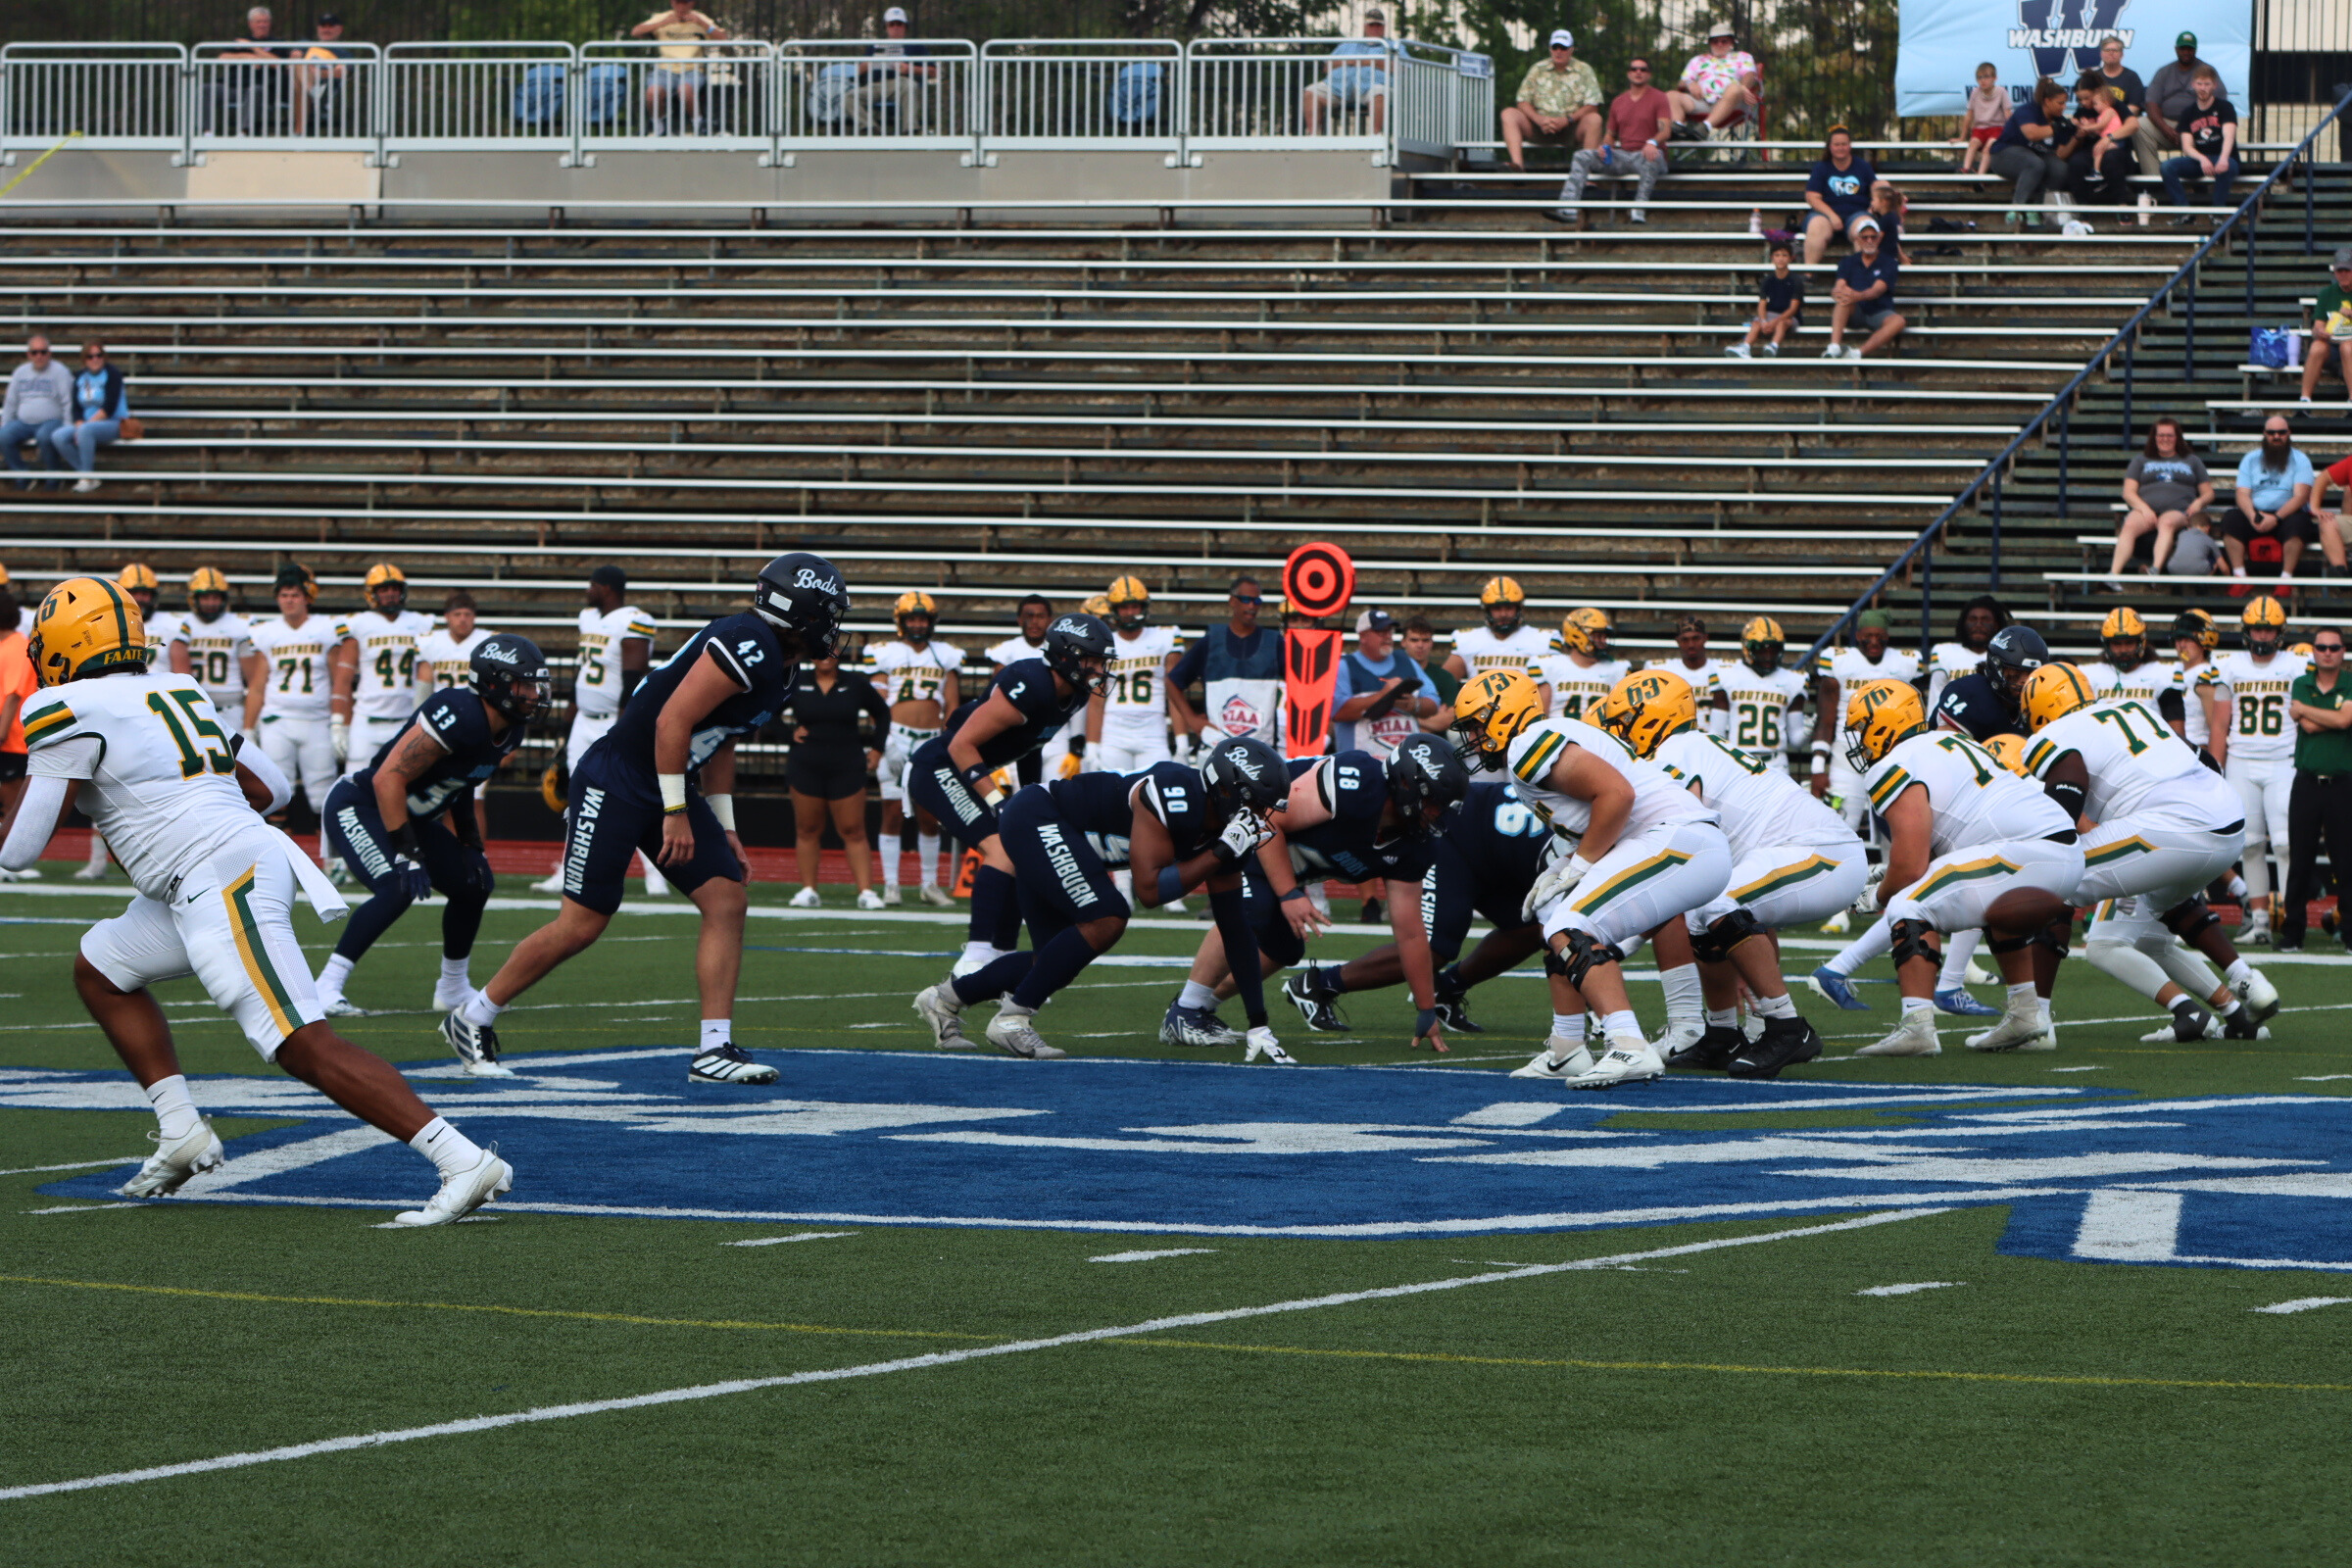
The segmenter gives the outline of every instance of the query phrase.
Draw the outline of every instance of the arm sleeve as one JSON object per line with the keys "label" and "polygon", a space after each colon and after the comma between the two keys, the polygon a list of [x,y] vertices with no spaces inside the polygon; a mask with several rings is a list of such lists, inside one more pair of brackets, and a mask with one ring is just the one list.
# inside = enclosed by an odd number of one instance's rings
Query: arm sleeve
{"label": "arm sleeve", "polygon": [[2186,711],[2183,692],[2177,688],[2170,688],[2158,694],[2158,708],[2161,716],[2170,721],[2184,721]]}
{"label": "arm sleeve", "polygon": [[7,840],[0,847],[0,868],[13,872],[28,869],[38,861],[60,820],[70,779],[65,775],[44,774],[31,777],[19,803]]}
{"label": "arm sleeve", "polygon": [[267,815],[282,809],[290,800],[293,792],[293,784],[261,745],[245,745],[240,737],[236,745],[237,763],[269,791],[270,802],[263,814]]}

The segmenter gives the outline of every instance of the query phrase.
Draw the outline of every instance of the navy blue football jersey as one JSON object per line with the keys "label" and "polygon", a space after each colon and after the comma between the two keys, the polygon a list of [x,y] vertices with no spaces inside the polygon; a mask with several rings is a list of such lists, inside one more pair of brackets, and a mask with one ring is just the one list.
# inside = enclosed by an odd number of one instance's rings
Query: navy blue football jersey
{"label": "navy blue football jersey", "polygon": [[1537,880],[1548,850],[1549,829],[1520,801],[1506,782],[1473,782],[1461,809],[1449,814],[1442,836],[1474,873],[1481,888],[1515,889],[1520,896]]}
{"label": "navy blue football jersey", "polygon": [[1987,678],[1977,672],[1948,681],[1941,694],[1935,717],[1947,721],[1978,741],[2017,729],[2021,719],[2018,712]]}
{"label": "navy blue football jersey", "polygon": [[439,760],[409,785],[408,809],[411,818],[423,822],[443,814],[458,797],[487,780],[523,740],[526,726],[512,722],[493,738],[486,710],[478,695],[466,687],[434,691],[354,780],[357,787],[371,799],[375,773],[412,727],[423,726],[446,750]]}
{"label": "navy blue football jersey", "polygon": [[796,664],[785,653],[777,631],[758,614],[743,612],[717,618],[696,633],[664,662],[651,670],[629,698],[616,723],[602,743],[616,761],[651,776],[655,771],[655,730],[662,706],[696,664],[707,658],[717,664],[739,688],[702,719],[690,738],[687,771],[695,772],[725,743],[754,733],[781,710],[794,678]]}
{"label": "navy blue football jersey", "polygon": [[952,739],[968,719],[995,692],[1002,692],[1022,715],[1022,721],[989,738],[977,748],[983,764],[991,768],[1007,766],[1038,749],[1086,706],[1089,694],[1081,687],[1066,701],[1057,694],[1054,674],[1041,658],[1011,662],[999,672],[987,693],[958,707],[950,718],[942,735]]}
{"label": "navy blue football jersey", "polygon": [[1355,882],[1381,877],[1418,881],[1428,869],[1435,838],[1409,839],[1400,836],[1383,843],[1377,841],[1381,814],[1388,799],[1385,765],[1368,751],[1347,751],[1326,759],[1294,760],[1287,764],[1294,782],[1310,770],[1320,768],[1321,796],[1332,814],[1329,820],[1306,829],[1282,828],[1297,860],[1305,872]]}

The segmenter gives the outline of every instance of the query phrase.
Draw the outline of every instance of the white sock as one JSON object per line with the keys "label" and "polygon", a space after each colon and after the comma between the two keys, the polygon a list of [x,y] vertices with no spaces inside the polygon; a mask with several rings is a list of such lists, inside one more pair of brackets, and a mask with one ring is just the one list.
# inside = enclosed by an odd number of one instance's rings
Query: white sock
{"label": "white sock", "polygon": [[93,831],[90,836],[89,843],[90,847],[88,865],[104,867],[109,861],[109,852],[102,836]]}
{"label": "white sock", "polygon": [[1905,1023],[1910,1022],[1914,1016],[1925,1016],[1933,1026],[1934,1019],[1934,1004],[1932,999],[1905,997],[1902,1002],[1902,1009]]}
{"label": "white sock", "polygon": [[444,1178],[454,1177],[472,1167],[483,1154],[481,1149],[440,1116],[436,1116],[410,1141],[410,1146],[432,1161]]}
{"label": "white sock", "polygon": [[1180,993],[1179,1005],[1189,1008],[1202,1008],[1214,1010],[1218,1004],[1218,998],[1212,988],[1188,979]]}
{"label": "white sock", "polygon": [[[2268,860],[2261,848],[2249,846],[2250,851],[2243,862],[2247,921],[2251,924],[2266,924],[2269,918],[2268,900],[2271,889],[2271,878]],[[2254,908],[2251,903],[2256,900],[2264,901],[2264,907]]]}
{"label": "white sock", "polygon": [[1638,1019],[1631,1009],[1607,1013],[1602,1019],[1603,1033],[1612,1039],[1623,1037],[1641,1037],[1642,1031]]}
{"label": "white sock", "polygon": [[1967,966],[1973,957],[1981,939],[1981,931],[1970,930],[1949,934],[1937,984],[1937,990],[1959,989],[1964,986]]}
{"label": "white sock", "polygon": [[1793,1018],[1797,1016],[1794,1004],[1790,997],[1785,993],[1778,997],[1758,997],[1755,1002],[1754,1010],[1758,1016],[1769,1019]]}
{"label": "white sock", "polygon": [[2243,876],[2232,872],[2228,885],[2228,891],[2232,901],[2242,902],[2247,895],[2247,885]]}
{"label": "white sock", "polygon": [[1888,953],[1891,946],[1890,922],[1882,914],[1870,927],[1830,959],[1825,966],[1842,976],[1849,977],[1864,964]]}
{"label": "white sock", "polygon": [[2008,986],[2005,991],[2008,1008],[2013,1011],[2023,1010],[2036,1004],[2038,1000],[2032,981]]}
{"label": "white sock", "polygon": [[469,968],[469,957],[449,958],[445,956],[440,960],[440,977],[444,988],[463,987],[470,991]]}
{"label": "white sock", "polygon": [[731,1043],[731,1020],[726,1018],[714,1019],[705,1018],[700,1021],[700,1051],[708,1053]]}
{"label": "white sock", "polygon": [[1587,1015],[1582,1013],[1561,1014],[1555,1012],[1551,1019],[1551,1034],[1559,1039],[1573,1043],[1580,1043],[1585,1036]]}
{"label": "white sock", "polygon": [[146,1087],[144,1091],[158,1117],[161,1142],[170,1144],[187,1136],[201,1124],[201,1117],[189,1095],[185,1075],[173,1074]]}
{"label": "white sock", "polygon": [[492,1002],[484,991],[474,990],[457,1009],[465,1021],[477,1028],[491,1026],[505,1009],[503,1005]]}
{"label": "white sock", "polygon": [[1738,1024],[1738,1008],[1736,1007],[1717,1009],[1710,1008],[1706,1013],[1706,1025],[1711,1028],[1736,1028]]}
{"label": "white sock", "polygon": [[356,965],[356,960],[338,954],[331,954],[319,972],[317,989],[329,996],[343,996],[349,975]]}
{"label": "white sock", "polygon": [[2233,988],[2250,982],[2253,972],[2250,964],[2241,956],[2232,960],[2225,971],[2225,977]]}
{"label": "white sock", "polygon": [[923,834],[918,831],[917,840],[917,862],[919,870],[919,884],[926,886],[948,886],[947,882],[936,877],[939,858],[940,834]]}
{"label": "white sock", "polygon": [[1697,965],[1693,962],[1659,971],[1669,1028],[1698,1022],[1706,1010]]}
{"label": "white sock", "polygon": [[880,845],[884,889],[897,892],[901,885],[903,850],[903,837],[895,832],[882,835]]}
{"label": "white sock", "polygon": [[963,948],[962,956],[964,959],[984,964],[1004,956],[1003,951],[984,941],[967,941]]}

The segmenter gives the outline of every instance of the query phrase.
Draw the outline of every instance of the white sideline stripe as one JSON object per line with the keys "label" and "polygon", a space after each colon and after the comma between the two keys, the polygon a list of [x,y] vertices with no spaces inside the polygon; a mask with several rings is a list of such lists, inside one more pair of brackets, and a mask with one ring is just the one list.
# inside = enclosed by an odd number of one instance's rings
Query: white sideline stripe
{"label": "white sideline stripe", "polygon": [[135,1154],[113,1159],[104,1159],[0,1170],[0,1177],[25,1174],[107,1167],[143,1161],[144,1155]]}
{"label": "white sideline stripe", "polygon": [[858,1233],[849,1231],[818,1231],[767,1238],[741,1240],[720,1244],[725,1246],[741,1248],[760,1248],[769,1246],[853,1236]]}
{"label": "white sideline stripe", "polygon": [[1956,1288],[1966,1282],[1915,1282],[1888,1285],[1858,1290],[1855,1294],[1861,1297],[1896,1297],[1941,1289]]}
{"label": "white sideline stripe", "polygon": [[1137,1323],[837,1368],[679,1388],[635,1396],[537,1408],[403,1429],[394,1429],[161,1466],[0,1490],[0,1501],[202,1474],[444,1436],[464,1435],[519,1425],[704,1399],[767,1389],[870,1377],[1139,1335],[1531,1278],[1872,1227],[1949,1210],[1941,1208],[1882,1213],[1760,1235],[1717,1239],[1655,1250],[1404,1285],[1335,1294],[1253,1306],[1171,1316]]}
{"label": "white sideline stripe", "polygon": [[2316,1297],[2288,1300],[2249,1309],[2254,1312],[2269,1314],[2291,1314],[2352,1301],[2352,1298]]}
{"label": "white sideline stripe", "polygon": [[1134,1250],[1090,1256],[1087,1261],[1095,1263],[1125,1263],[1187,1255],[1200,1255],[1213,1253],[1219,1250],[1187,1248],[1152,1250]]}
{"label": "white sideline stripe", "polygon": [[137,1208],[145,1205],[138,1202],[119,1202],[115,1203],[74,1203],[23,1211],[25,1215],[45,1215],[74,1212],[86,1212],[113,1209]]}

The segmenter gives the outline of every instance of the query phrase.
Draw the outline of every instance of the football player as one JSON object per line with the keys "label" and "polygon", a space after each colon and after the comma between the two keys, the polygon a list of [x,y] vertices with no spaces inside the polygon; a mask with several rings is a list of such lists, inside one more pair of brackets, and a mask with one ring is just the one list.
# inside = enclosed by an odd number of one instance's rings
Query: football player
{"label": "football player", "polygon": [[305,567],[290,563],[276,574],[274,593],[280,614],[253,625],[248,635],[263,663],[263,679],[248,685],[241,727],[258,735],[264,751],[321,815],[327,793],[340,775],[331,725],[332,658],[349,635],[343,623],[312,612],[318,587]]}
{"label": "football player", "polygon": [[[1066,1054],[1043,1041],[1031,1022],[1037,1010],[1123,935],[1132,907],[1108,879],[1112,867],[1128,867],[1142,907],[1164,907],[1190,889],[1205,887],[1216,928],[1235,944],[1251,941],[1244,902],[1242,868],[1269,834],[1266,816],[1284,808],[1287,775],[1278,754],[1256,740],[1230,737],[1214,747],[1199,770],[1170,760],[1133,775],[1096,772],[1021,790],[1003,808],[1001,843],[1008,850],[1032,947],[928,988],[913,1003],[943,1048],[964,1045],[960,1013],[974,1003],[1002,998],[985,1037],[1007,1054],[1032,1059],[1058,1058]],[[1294,1064],[1270,1030],[1258,977],[1246,974],[1241,992],[1250,1022],[1246,1059]]]}
{"label": "football player", "polygon": [[[933,596],[915,589],[900,595],[892,612],[898,638],[868,650],[873,684],[891,708],[892,719],[878,772],[881,803],[880,839],[885,906],[898,906],[904,903],[901,880],[907,760],[917,747],[940,734],[946,715],[959,707],[958,673],[964,656],[959,649],[933,639],[939,607]],[[936,907],[951,907],[955,902],[935,873],[940,860],[940,823],[918,805],[916,808],[918,898]],[[952,885],[952,872],[942,880]]]}
{"label": "football player", "polygon": [[2289,795],[2294,777],[2293,755],[2297,728],[2286,713],[2291,685],[2308,667],[2306,660],[2284,650],[2285,610],[2278,599],[2263,594],[2250,600],[2241,614],[2243,650],[2229,652],[2196,671],[2195,693],[2209,705],[2211,752],[2239,798],[2244,828],[2243,873],[2247,889],[2245,923],[2235,935],[2239,944],[2268,946],[2271,942],[2271,873],[2265,847],[2283,868],[2288,862]]}
{"label": "football player", "polygon": [[122,1190],[124,1197],[163,1197],[225,1160],[223,1148],[192,1100],[152,984],[194,975],[262,1055],[362,1119],[432,1159],[442,1179],[434,1197],[395,1220],[412,1226],[450,1223],[511,1188],[513,1169],[431,1111],[393,1066],[338,1037],[322,1015],[291,920],[298,886],[324,919],[340,916],[344,905],[300,850],[256,813],[282,805],[291,787],[266,754],[224,731],[218,710],[192,676],[149,670],[142,623],[130,597],[110,583],[74,577],[53,589],[38,611],[28,650],[44,687],[24,712],[32,781],[0,853],[0,868],[32,865],[68,810],[77,806],[112,843],[138,894],[123,912],[93,927],[83,938],[74,971],[78,995],[158,1113],[157,1151]]}
{"label": "football player", "polygon": [[[1980,1051],[2053,1050],[2046,982],[2037,977],[2035,942],[2072,915],[2068,904],[2083,875],[2083,858],[2074,821],[2054,801],[2009,770],[1968,735],[1931,729],[1918,691],[1907,683],[1869,682],[1848,696],[1845,726],[1852,760],[1889,835],[1883,897],[1903,1005],[1900,1025],[1857,1055],[1939,1054],[1932,995],[1937,962],[1936,934],[1983,929],[2009,989],[2006,1008],[1992,1028],[1967,1041]],[[1882,899],[1874,888],[1860,902],[1865,910]]]}
{"label": "football player", "polygon": [[1538,684],[1539,695],[1548,710],[1550,695],[1545,679],[1546,640],[1541,630],[1524,622],[1526,597],[1519,583],[1507,576],[1494,576],[1483,584],[1479,598],[1484,625],[1458,630],[1445,668],[1464,682],[1494,669],[1520,669]]}
{"label": "football player", "polygon": [[1957,618],[1951,640],[1935,645],[1924,658],[1922,671],[1927,680],[1926,703],[1931,711],[1935,710],[1946,683],[1980,671],[1993,635],[2011,624],[2014,617],[1995,597],[1981,594],[1964,605]]}
{"label": "football player", "polygon": [[[651,668],[651,651],[658,628],[651,613],[625,602],[627,579],[622,567],[608,563],[592,569],[585,591],[585,606],[579,611],[573,694],[573,716],[566,739],[564,777],[567,780],[596,742],[613,728],[621,711]],[[670,889],[651,856],[641,855],[638,859],[648,897],[665,896]],[[534,892],[564,893],[565,868],[560,858],[549,877],[531,886]]]}
{"label": "football player", "polygon": [[2210,713],[2207,701],[2196,685],[2200,671],[2209,664],[2220,640],[2220,629],[2209,612],[2192,608],[2178,614],[2170,630],[2176,660],[2164,668],[2171,689],[2160,698],[2160,708],[2173,728],[2205,758],[2210,759]]}
{"label": "football player", "polygon": [[[172,668],[168,650],[182,634],[180,617],[158,609],[160,582],[152,568],[141,563],[126,564],[119,574],[115,585],[123,591],[139,611],[145,630],[149,669],[160,672]],[[110,858],[104,835],[94,831],[89,836],[87,863],[74,874],[76,880],[93,881],[103,878]]]}
{"label": "football player", "polygon": [[1885,611],[1871,610],[1857,616],[1850,649],[1824,648],[1817,662],[1815,690],[1816,716],[1811,747],[1810,786],[1815,796],[1832,802],[1849,827],[1860,833],[1869,830],[1872,820],[1859,779],[1837,741],[1842,694],[1870,680],[1888,679],[1916,682],[1920,670],[1917,656],[1890,648],[1891,617]]}
{"label": "football player", "polygon": [[1805,677],[1798,671],[1781,667],[1786,641],[1780,624],[1769,616],[1755,616],[1741,629],[1741,661],[1720,668],[1708,702],[1726,714],[1725,740],[1772,772],[1788,773],[1788,741],[1799,731],[1797,721],[1806,689]]}
{"label": "football player", "polygon": [[[418,899],[435,890],[444,895],[442,962],[432,1005],[443,1014],[465,1003],[471,990],[467,961],[495,882],[484,848],[478,791],[524,739],[526,726],[546,715],[551,689],[547,663],[534,643],[512,633],[483,638],[471,656],[469,686],[435,691],[361,770],[339,782],[329,794],[324,827],[350,873],[372,894],[348,923],[318,979],[320,1004],[329,1016],[362,1011],[345,1000],[348,977],[372,944]],[[511,1076],[492,1059],[467,1064],[480,1076]]]}
{"label": "football player", "polygon": [[1128,774],[1171,759],[1168,736],[1171,719],[1188,735],[1194,727],[1188,702],[1166,678],[1180,659],[1178,639],[1173,629],[1150,625],[1149,592],[1140,578],[1124,574],[1111,583],[1106,593],[1115,640],[1106,689],[1092,702],[1088,712],[1086,757],[1090,767]]}
{"label": "football player", "polygon": [[365,608],[345,622],[348,638],[334,653],[335,701],[350,703],[350,722],[335,721],[330,730],[347,777],[368,767],[382,746],[404,726],[430,689],[429,669],[420,663],[420,646],[432,630],[430,619],[408,609],[406,575],[394,564],[382,563],[368,568],[364,581]]}
{"label": "football player", "polygon": [[[1599,714],[1599,725],[1623,741],[1637,758],[1657,762],[1702,804],[1717,812],[1736,858],[1726,888],[1716,899],[1685,915],[1706,993],[1706,1027],[1701,1039],[1666,1058],[1668,1066],[1727,1071],[1736,1078],[1768,1078],[1820,1054],[1822,1043],[1788,997],[1773,933],[1849,906],[1863,890],[1870,869],[1862,842],[1840,818],[1786,773],[1699,729],[1694,692],[1677,673],[1660,670],[1632,674],[1612,690]],[[1737,1027],[1739,988],[1742,983],[1755,999],[1763,1034],[1751,1045]]]}
{"label": "football player", "polygon": [[[2162,711],[2165,696],[2176,684],[2169,666],[2156,659],[2149,642],[2145,620],[2132,608],[2119,608],[2103,618],[2099,635],[2104,659],[2077,665],[2099,702],[2114,697],[2144,702]],[[2180,708],[2177,694],[2171,707]]]}
{"label": "football player", "polygon": [[180,620],[178,637],[170,647],[170,666],[173,672],[193,675],[222,714],[241,720],[247,689],[262,682],[263,662],[254,647],[246,618],[229,611],[229,584],[224,574],[216,567],[198,567],[187,582],[191,614]]}
{"label": "football player", "polygon": [[[1016,634],[983,652],[990,662],[992,678],[1011,663],[1042,657],[1045,636],[1054,614],[1051,600],[1031,593],[1016,604]],[[1074,776],[1081,770],[1084,742],[1082,727],[1065,726],[1050,737],[1041,749],[1021,759],[1016,767],[1016,783],[1036,783],[1044,779]]]}
{"label": "football player", "polygon": [[1660,968],[1690,965],[1690,954],[1679,917],[1715,900],[1728,884],[1734,858],[1717,813],[1685,790],[1660,765],[1637,760],[1619,739],[1584,720],[1546,719],[1533,683],[1517,672],[1494,671],[1468,684],[1457,697],[1455,726],[1465,756],[1504,764],[1516,794],[1561,840],[1567,855],[1550,865],[1531,888],[1522,911],[1543,920],[1548,966],[1600,1014],[1606,1050],[1596,1062],[1558,1017],[1544,1049],[1514,1075],[1566,1080],[1572,1087],[1597,1089],[1662,1077],[1665,1064],[1642,1034],[1632,1008],[1621,967],[1626,946],[1645,934],[1658,943]]}
{"label": "football player", "polygon": [[1551,717],[1592,719],[1610,691],[1632,666],[1612,655],[1612,623],[1605,612],[1595,608],[1581,608],[1567,612],[1551,652],[1546,655],[1540,678],[1548,685]]}
{"label": "football player", "polygon": [[476,600],[463,588],[448,593],[442,613],[444,625],[431,631],[419,644],[420,673],[434,690],[460,689],[471,683],[471,653],[492,633],[478,624]]}
{"label": "football player", "polygon": [[564,894],[556,918],[519,943],[494,977],[442,1019],[442,1037],[469,1071],[499,1058],[496,1018],[536,982],[598,940],[618,908],[629,865],[640,853],[654,857],[702,913],[696,964],[701,1009],[700,1041],[687,1072],[692,1083],[756,1085],[775,1082],[777,1068],[755,1061],[732,1042],[731,1017],[742,955],[749,865],[734,827],[735,745],[779,712],[800,661],[825,657],[838,637],[851,601],[838,571],[822,557],[793,552],[767,563],[753,585],[752,610],[714,618],[640,684],[627,708],[573,770],[565,820]]}
{"label": "football player", "polygon": [[[2279,1007],[2276,989],[2238,955],[2205,903],[2202,890],[2239,858],[2245,837],[2235,790],[2204,765],[2148,702],[2118,697],[2095,702],[2090,684],[2072,664],[2051,663],[2035,671],[2025,687],[2025,710],[2032,736],[2025,755],[2026,769],[2058,804],[2083,824],[2084,876],[2076,897],[2086,905],[2126,899],[2142,900],[2163,926],[2221,965],[2235,995],[2224,1011],[2223,1033],[2248,1039]],[[2205,1039],[2213,1020],[2165,969],[2138,950],[2108,935],[2100,968],[2172,1010],[2178,1041]]]}

